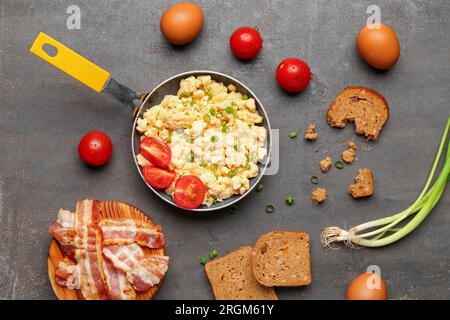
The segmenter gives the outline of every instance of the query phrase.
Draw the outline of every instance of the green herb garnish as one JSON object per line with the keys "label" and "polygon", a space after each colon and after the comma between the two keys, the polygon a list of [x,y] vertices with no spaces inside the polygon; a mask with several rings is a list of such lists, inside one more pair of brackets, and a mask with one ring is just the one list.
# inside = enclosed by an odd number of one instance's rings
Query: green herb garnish
{"label": "green herb garnish", "polygon": [[342,169],[344,168],[344,164],[340,161],[336,161],[335,164],[334,164],[337,169]]}
{"label": "green herb garnish", "polygon": [[209,253],[209,257],[212,259],[218,256],[218,254],[216,250],[214,249]]}
{"label": "green herb garnish", "polygon": [[318,184],[319,182],[319,181],[318,177],[314,176],[312,176],[310,180],[310,182],[314,184]]}
{"label": "green herb garnish", "polygon": [[244,100],[248,100],[249,98],[245,93],[242,98]]}
{"label": "green herb garnish", "polygon": [[200,264],[205,265],[207,262],[207,258],[206,257],[202,257],[201,259],[200,257]]}
{"label": "green herb garnish", "polygon": [[292,130],[289,134],[289,137],[292,139],[297,138],[297,132],[293,131]]}
{"label": "green herb garnish", "polygon": [[285,199],[285,203],[288,205],[290,205],[294,204],[295,201],[293,197],[289,196]]}
{"label": "green herb garnish", "polygon": [[259,192],[263,191],[264,187],[264,185],[262,184],[258,184],[255,189],[258,193]]}
{"label": "green herb garnish", "polygon": [[190,97],[191,95],[191,93],[189,92],[183,92],[181,95],[181,97],[186,98]]}
{"label": "green herb garnish", "polygon": [[225,108],[225,112],[227,112],[229,114],[233,114],[235,113],[235,109],[232,107],[227,107]]}
{"label": "green herb garnish", "polygon": [[214,109],[210,109],[209,112],[211,116],[216,116],[216,110]]}
{"label": "green herb garnish", "polygon": [[211,142],[213,142],[213,143],[217,141],[218,139],[219,138],[215,135],[214,135],[212,136],[211,137]]}
{"label": "green herb garnish", "polygon": [[265,209],[266,212],[271,214],[272,213],[276,212],[275,211],[275,207],[272,205],[267,205]]}
{"label": "green herb garnish", "polygon": [[229,127],[227,125],[223,125],[222,128],[222,132],[225,133],[229,130]]}
{"label": "green herb garnish", "polygon": [[237,173],[236,170],[231,170],[229,173],[229,177],[232,178],[235,176],[236,176]]}

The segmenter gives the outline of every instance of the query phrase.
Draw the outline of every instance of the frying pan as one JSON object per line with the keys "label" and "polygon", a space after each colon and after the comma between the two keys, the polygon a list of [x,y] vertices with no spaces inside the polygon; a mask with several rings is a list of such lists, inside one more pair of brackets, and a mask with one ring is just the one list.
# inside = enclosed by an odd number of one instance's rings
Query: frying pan
{"label": "frying pan", "polygon": [[258,175],[250,180],[250,189],[242,195],[233,196],[219,203],[208,206],[203,205],[198,208],[184,211],[207,212],[218,210],[234,204],[246,196],[257,184],[268,167],[272,145],[271,127],[267,114],[261,102],[257,97],[246,85],[234,78],[222,73],[205,70],[200,70],[184,72],[169,78],[161,83],[149,93],[138,94],[112,78],[108,72],[44,33],[40,33],[35,40],[29,51],[81,82],[95,91],[106,93],[126,106],[131,108],[134,121],[131,134],[131,146],[135,165],[142,179],[152,191],[164,201],[177,207],[171,196],[164,191],[155,189],[145,182],[141,169],[137,162],[136,158],[139,148],[140,134],[135,131],[137,119],[147,110],[153,106],[160,103],[164,96],[177,94],[181,80],[190,76],[210,75],[213,80],[224,83],[225,85],[232,84],[236,86],[237,91],[255,99],[256,109],[263,118],[262,126],[267,129],[267,155],[262,162],[258,163],[259,171]]}

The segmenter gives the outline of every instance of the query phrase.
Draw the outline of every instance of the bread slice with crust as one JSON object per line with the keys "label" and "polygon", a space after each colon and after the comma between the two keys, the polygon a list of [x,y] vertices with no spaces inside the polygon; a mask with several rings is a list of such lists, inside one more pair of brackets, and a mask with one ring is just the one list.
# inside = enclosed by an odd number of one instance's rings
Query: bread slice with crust
{"label": "bread slice with crust", "polygon": [[252,254],[252,247],[246,246],[233,251],[222,257],[214,259],[205,265],[205,270],[211,285],[214,296],[216,300],[277,300],[278,298],[273,288],[269,288],[262,285],[258,282],[254,278],[251,266]]}
{"label": "bread slice with crust", "polygon": [[252,256],[252,268],[254,276],[258,282],[268,287],[279,286],[302,286],[310,284],[312,281],[310,263],[310,238],[308,234],[301,232],[279,231],[272,231],[261,236],[257,241],[253,249]]}
{"label": "bread slice with crust", "polygon": [[377,140],[381,131],[389,117],[389,107],[387,102],[383,96],[373,89],[365,87],[358,87],[348,87],[339,93],[330,106],[327,113],[327,121],[330,126],[341,128],[345,127],[347,122],[351,122],[355,124],[355,129],[358,134],[364,134],[368,140]]}

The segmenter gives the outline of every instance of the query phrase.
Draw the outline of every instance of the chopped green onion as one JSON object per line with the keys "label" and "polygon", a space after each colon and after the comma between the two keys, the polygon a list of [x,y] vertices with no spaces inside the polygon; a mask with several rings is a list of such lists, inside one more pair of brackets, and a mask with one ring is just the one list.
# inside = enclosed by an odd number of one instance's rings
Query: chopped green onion
{"label": "chopped green onion", "polygon": [[215,142],[219,139],[218,138],[216,135],[214,135],[212,136],[211,137],[211,142]]}
{"label": "chopped green onion", "polygon": [[233,101],[231,104],[232,106],[236,107],[237,105],[237,103]]}
{"label": "chopped green onion", "polygon": [[239,148],[237,144],[234,145],[234,150],[237,151],[238,151]]}
{"label": "chopped green onion", "polygon": [[227,107],[225,108],[225,112],[227,112],[229,114],[233,114],[235,113],[235,109],[232,107]]}
{"label": "chopped green onion", "polygon": [[207,258],[203,257],[200,259],[200,264],[205,265],[207,262]]}
{"label": "chopped green onion", "polygon": [[344,164],[340,161],[336,161],[335,164],[334,164],[337,169],[342,169],[344,168]]}
{"label": "chopped green onion", "polygon": [[222,127],[222,132],[225,133],[229,130],[229,127],[228,126],[224,124]]}
{"label": "chopped green onion", "polygon": [[200,166],[205,167],[207,166],[207,164],[205,160],[202,160],[200,164]]}
{"label": "chopped green onion", "polygon": [[319,183],[319,181],[318,177],[314,176],[312,176],[310,180],[312,182],[310,183],[317,184]]}
{"label": "chopped green onion", "polygon": [[210,100],[213,99],[214,95],[212,94],[214,93],[208,92],[208,96]]}
{"label": "chopped green onion", "polygon": [[297,138],[297,132],[293,131],[292,130],[289,134],[289,137],[292,139]]}
{"label": "chopped green onion", "polygon": [[263,191],[264,187],[264,185],[262,184],[258,184],[255,189],[258,193],[259,192]]}
{"label": "chopped green onion", "polygon": [[218,169],[218,164],[214,164],[216,163],[212,164],[211,163],[211,168],[214,172],[215,171]]}
{"label": "chopped green onion", "polygon": [[214,109],[210,109],[209,112],[212,116],[216,116],[216,110]]}
{"label": "chopped green onion", "polygon": [[229,177],[232,178],[235,176],[236,176],[237,173],[236,170],[231,170],[229,173]]}
{"label": "chopped green onion", "polygon": [[285,203],[288,205],[290,205],[294,204],[295,201],[293,197],[289,196],[285,199]]}
{"label": "chopped green onion", "polygon": [[244,167],[248,170],[252,169],[251,168],[250,164],[248,164]]}
{"label": "chopped green onion", "polygon": [[192,150],[188,156],[188,162],[193,162],[195,158],[194,152]]}
{"label": "chopped green onion", "polygon": [[186,98],[190,97],[191,95],[191,93],[189,92],[183,92],[181,95],[181,97]]}
{"label": "chopped green onion", "polygon": [[249,98],[245,93],[242,98],[244,100],[248,100]]}
{"label": "chopped green onion", "polygon": [[216,250],[214,249],[209,253],[209,257],[212,259],[218,256],[218,254]]}
{"label": "chopped green onion", "polygon": [[276,211],[274,206],[272,205],[267,205],[265,209],[266,212],[269,213],[274,213]]}
{"label": "chopped green onion", "polygon": [[217,204],[221,202],[220,200],[216,199],[214,199],[213,202],[213,204]]}

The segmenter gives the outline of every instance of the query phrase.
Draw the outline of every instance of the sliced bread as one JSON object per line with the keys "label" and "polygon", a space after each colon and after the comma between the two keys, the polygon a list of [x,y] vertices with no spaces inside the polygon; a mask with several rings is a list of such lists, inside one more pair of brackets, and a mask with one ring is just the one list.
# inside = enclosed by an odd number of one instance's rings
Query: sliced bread
{"label": "sliced bread", "polygon": [[268,287],[279,286],[303,286],[311,283],[310,254],[310,238],[308,234],[301,232],[279,231],[274,231],[265,234],[259,238],[252,252],[252,268],[254,276],[258,282]]}
{"label": "sliced bread", "polygon": [[233,251],[222,257],[214,259],[205,265],[205,271],[210,282],[215,299],[220,300],[277,300],[278,298],[273,288],[269,288],[262,285],[258,282],[254,278],[251,266],[252,254],[252,247],[246,246]]}
{"label": "sliced bread", "polygon": [[358,134],[364,134],[368,140],[377,140],[381,131],[387,120],[389,115],[389,107],[384,97],[379,93],[371,88],[363,87],[348,87],[339,93],[330,106],[327,113],[327,120],[330,126],[342,128],[345,127],[347,122],[353,122],[355,125],[355,129]]}

